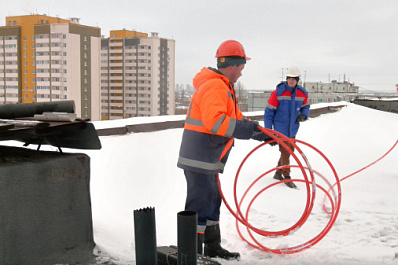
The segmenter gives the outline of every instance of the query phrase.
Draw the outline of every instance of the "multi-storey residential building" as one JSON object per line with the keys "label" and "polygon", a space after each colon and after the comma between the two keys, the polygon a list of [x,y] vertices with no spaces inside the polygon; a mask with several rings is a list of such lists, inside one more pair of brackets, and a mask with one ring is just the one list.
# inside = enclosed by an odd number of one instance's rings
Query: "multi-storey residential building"
{"label": "multi-storey residential building", "polygon": [[6,17],[6,26],[0,27],[0,104],[43,102],[66,100],[75,100],[76,115],[93,120],[100,120],[100,90],[99,57],[101,33],[99,28],[80,25],[79,19],[73,18],[69,20],[43,15],[29,15],[23,16]]}
{"label": "multi-storey residential building", "polygon": [[159,38],[157,33],[152,33],[149,37],[147,33],[125,30],[110,31],[110,37],[101,39],[101,114],[103,120],[110,120],[141,116],[174,115],[175,60],[175,40]]}

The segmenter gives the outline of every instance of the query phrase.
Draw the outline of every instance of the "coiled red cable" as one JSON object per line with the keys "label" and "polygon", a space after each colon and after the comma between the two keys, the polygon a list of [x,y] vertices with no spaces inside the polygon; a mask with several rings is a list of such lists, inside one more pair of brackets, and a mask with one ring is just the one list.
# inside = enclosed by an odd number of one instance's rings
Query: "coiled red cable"
{"label": "coiled red cable", "polygon": [[[250,152],[244,159],[240,165],[236,174],[233,193],[236,210],[234,211],[227,202],[222,192],[220,183],[218,179],[220,193],[225,205],[236,219],[236,226],[240,237],[252,247],[265,251],[280,254],[290,254],[299,252],[310,247],[320,241],[327,233],[330,230],[336,219],[340,208],[341,200],[341,188],[337,174],[333,166],[324,154],[314,147],[309,144],[299,140],[289,138],[278,132],[264,128],[258,127],[261,131],[270,136],[273,140],[259,145]],[[270,188],[283,183],[292,181],[305,183],[307,194],[306,204],[302,214],[298,221],[290,227],[279,231],[268,231],[260,229],[251,225],[248,220],[250,210],[254,201],[264,192]],[[301,170],[304,180],[297,179],[285,180],[271,184],[263,188],[253,197],[248,206],[245,214],[242,213],[242,205],[248,193],[257,182],[265,176],[270,173],[277,170],[279,168],[274,168],[262,174],[256,179],[252,183],[247,189],[239,201],[237,197],[237,190],[239,175],[242,168],[249,157],[256,151],[267,144],[273,143],[276,142],[287,150],[296,162],[297,166],[288,165],[280,168],[291,167],[296,167]],[[296,246],[277,249],[272,249],[265,246],[255,239],[253,232],[261,236],[270,237],[287,236],[301,227],[307,220],[313,208],[317,188],[320,188],[328,197],[331,205],[332,211],[330,219],[326,226],[318,235],[306,242]],[[334,198],[322,187],[315,182],[315,175],[323,177],[312,169],[310,164],[303,152],[297,144],[298,143],[308,146],[322,156],[331,168],[337,183],[337,195],[335,194]],[[246,227],[252,241],[247,240],[240,231],[239,223]],[[301,160],[287,144],[288,142],[297,152],[302,159]],[[332,186],[329,183],[329,190],[332,190]]]}
{"label": "coiled red cable", "polygon": [[[379,161],[392,151],[398,143],[398,139],[394,145],[387,153],[377,160],[369,165],[351,174],[340,180],[334,167],[327,157],[319,150],[313,146],[305,142],[295,139],[289,138],[278,132],[260,127],[257,128],[272,138],[273,140],[261,144],[252,150],[242,161],[237,171],[235,178],[233,195],[236,209],[234,211],[228,203],[222,191],[219,178],[218,179],[219,190],[224,203],[236,220],[236,226],[239,236],[250,246],[257,249],[278,254],[291,254],[299,252],[309,248],[317,243],[325,237],[332,227],[336,220],[341,206],[341,186],[340,182],[360,172]],[[275,186],[283,183],[295,181],[305,183],[307,195],[307,200],[302,214],[298,221],[290,227],[279,231],[266,231],[253,226],[249,222],[249,213],[254,202],[262,193]],[[269,170],[257,177],[246,190],[239,201],[237,197],[237,189],[239,176],[242,168],[251,155],[261,148],[267,145],[275,142],[285,148],[296,162],[298,165],[290,165]],[[324,212],[330,215],[329,220],[322,231],[317,235],[311,239],[301,244],[291,247],[276,248],[272,249],[263,245],[254,237],[253,233],[266,237],[288,236],[301,227],[307,220],[312,211],[317,189],[320,189],[325,195],[323,203],[323,208]],[[279,181],[271,184],[263,188],[253,196],[247,207],[245,214],[242,213],[241,207],[249,192],[258,181],[270,173],[278,169],[287,168],[287,167],[300,169],[304,179],[294,179]],[[308,147],[322,157],[329,167],[336,182],[332,185],[327,179],[317,171],[313,170],[301,148],[297,144],[297,143]],[[252,241],[250,241],[244,237],[239,227],[239,224],[245,226]],[[316,183],[315,175],[326,183],[326,188]],[[328,199],[330,204],[330,212],[326,208],[326,199]],[[294,148],[300,156],[298,156],[293,152]],[[287,144],[288,142],[293,148],[293,151]],[[310,180],[308,177],[309,172]]]}

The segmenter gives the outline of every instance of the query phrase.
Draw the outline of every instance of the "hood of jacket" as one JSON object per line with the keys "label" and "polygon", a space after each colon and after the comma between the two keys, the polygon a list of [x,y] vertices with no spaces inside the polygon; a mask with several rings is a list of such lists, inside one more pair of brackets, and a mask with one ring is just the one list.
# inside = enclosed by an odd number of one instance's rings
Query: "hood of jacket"
{"label": "hood of jacket", "polygon": [[197,89],[206,81],[210,79],[220,79],[227,84],[229,84],[229,80],[216,69],[212,68],[208,67],[210,68],[203,67],[200,72],[196,74],[196,75],[193,80],[193,85],[195,89]]}

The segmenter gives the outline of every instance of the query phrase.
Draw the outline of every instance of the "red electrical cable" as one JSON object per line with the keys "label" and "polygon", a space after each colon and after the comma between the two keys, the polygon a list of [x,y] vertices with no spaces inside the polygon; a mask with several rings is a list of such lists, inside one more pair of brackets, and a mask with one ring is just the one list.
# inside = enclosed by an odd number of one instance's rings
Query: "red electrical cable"
{"label": "red electrical cable", "polygon": [[[340,208],[341,200],[341,187],[337,173],[331,163],[324,154],[314,147],[309,144],[302,141],[285,137],[284,135],[275,131],[259,127],[258,128],[271,137],[273,140],[262,144],[253,149],[243,160],[236,174],[234,185],[234,198],[236,211],[233,210],[226,200],[221,188],[219,177],[218,180],[219,190],[223,201],[227,208],[236,219],[236,225],[239,235],[248,245],[261,250],[271,252],[278,254],[290,254],[299,252],[312,246],[320,241],[329,231],[336,220]],[[250,210],[254,201],[264,192],[270,188],[280,184],[293,181],[305,183],[307,192],[307,200],[302,214],[298,221],[289,228],[279,231],[267,231],[252,226],[248,220]],[[313,208],[317,188],[321,189],[329,199],[332,210],[331,217],[325,227],[318,235],[306,242],[296,246],[279,249],[275,249],[267,248],[255,239],[252,232],[265,237],[287,236],[301,227],[307,220]],[[297,166],[291,165],[272,169],[260,175],[248,188],[239,201],[237,198],[237,185],[240,172],[244,164],[251,155],[260,148],[270,143],[276,142],[287,150],[297,163]],[[321,186],[315,183],[315,174],[328,183],[329,192],[334,188],[326,180],[322,175],[312,169],[306,157],[301,149],[296,143],[299,143],[308,147],[317,152],[327,162],[331,169],[336,180],[337,190],[337,196],[334,192],[334,200],[328,191]],[[245,216],[242,212],[241,208],[243,202],[251,188],[262,178],[271,172],[288,167],[295,167],[301,170],[304,180],[297,179],[285,180],[271,184],[259,191],[252,199],[249,204]],[[246,239],[242,234],[239,228],[239,223],[246,227],[253,243]],[[287,142],[294,148],[301,157],[303,161],[300,161],[299,157],[288,147]],[[310,180],[308,178],[307,171],[309,172]],[[303,162],[307,165],[303,165]]]}
{"label": "red electrical cable", "polygon": [[[244,158],[237,171],[234,183],[234,199],[236,211],[233,210],[226,200],[221,188],[220,181],[217,175],[220,194],[224,203],[236,220],[236,226],[239,236],[249,245],[257,249],[278,254],[290,254],[299,252],[312,246],[319,242],[329,232],[336,220],[341,206],[341,187],[340,182],[362,171],[378,162],[390,153],[398,143],[398,139],[391,149],[386,152],[383,156],[367,166],[339,180],[337,173],[329,159],[319,150],[313,146],[305,142],[295,139],[288,138],[282,134],[272,130],[259,127],[257,128],[272,138],[273,140],[261,144],[255,148]],[[256,199],[265,191],[277,185],[284,183],[293,182],[302,182],[306,184],[307,198],[303,213],[299,220],[289,228],[279,231],[268,231],[257,228],[251,225],[248,220],[251,207]],[[239,201],[237,197],[237,184],[242,167],[253,153],[268,144],[276,142],[287,150],[297,163],[297,165],[290,165],[271,169],[262,174],[252,182],[252,183],[246,190]],[[259,235],[267,237],[287,236],[301,227],[307,220],[314,206],[314,201],[317,189],[320,189],[325,195],[323,202],[323,209],[325,213],[330,214],[329,221],[321,232],[313,238],[303,243],[296,246],[277,249],[268,248],[263,245],[253,236],[253,232]],[[279,181],[265,187],[255,194],[249,203],[245,214],[243,214],[241,208],[244,200],[251,189],[258,181],[270,173],[279,169],[287,168],[287,167],[300,169],[303,175],[304,179],[294,179]],[[306,157],[300,148],[296,143],[303,145],[308,147],[320,155],[326,162],[330,168],[336,181],[332,186],[327,179],[318,172],[312,169]],[[239,227],[239,223],[245,226],[252,241],[251,242],[244,237]],[[315,175],[323,180],[326,183],[328,190],[315,182]],[[288,143],[293,147],[301,157],[306,165],[305,167],[298,157],[287,144]],[[326,199],[328,199],[330,204],[331,210],[327,212],[326,205]],[[309,181],[306,171],[309,172],[311,178]],[[337,187],[337,192],[334,188]]]}
{"label": "red electrical cable", "polygon": [[[398,139],[393,146],[383,155],[378,159],[366,166],[352,173],[341,179],[340,178],[340,182],[345,180],[361,172],[366,169],[375,164],[381,160],[385,157],[397,146],[398,142]],[[325,196],[323,203],[323,209],[326,213],[330,214],[330,213],[326,208],[326,198]],[[338,183],[336,183],[332,185],[330,189],[334,189],[332,188]]]}

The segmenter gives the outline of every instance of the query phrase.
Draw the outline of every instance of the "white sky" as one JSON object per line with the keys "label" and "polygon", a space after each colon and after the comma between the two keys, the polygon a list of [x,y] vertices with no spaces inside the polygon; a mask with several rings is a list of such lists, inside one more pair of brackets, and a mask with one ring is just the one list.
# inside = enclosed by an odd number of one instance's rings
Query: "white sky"
{"label": "white sky", "polygon": [[140,1],[128,0],[96,1],[90,0],[70,1],[48,0],[17,0],[13,1],[3,1],[0,12],[0,26],[5,26],[5,16],[27,15],[37,13],[64,18],[77,17],[81,18],[81,24],[100,27],[103,35],[109,36],[109,30],[124,28],[144,32],[158,32],[161,38],[175,39],[176,43],[176,83],[191,84],[194,76],[203,66],[216,66],[214,55],[219,44],[228,39],[236,39],[244,45],[247,55],[253,59],[248,63],[240,80],[247,89],[272,90],[282,77],[282,70],[294,65],[300,68],[306,81],[318,81],[327,82],[334,79],[340,81],[347,80],[358,85],[363,89],[395,91],[395,84],[398,84],[398,24],[397,19],[398,1],[394,0],[254,0],[247,1],[235,0],[195,0],[150,0]]}

